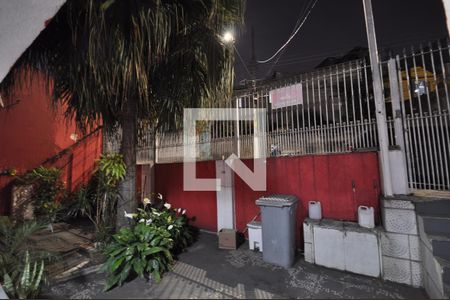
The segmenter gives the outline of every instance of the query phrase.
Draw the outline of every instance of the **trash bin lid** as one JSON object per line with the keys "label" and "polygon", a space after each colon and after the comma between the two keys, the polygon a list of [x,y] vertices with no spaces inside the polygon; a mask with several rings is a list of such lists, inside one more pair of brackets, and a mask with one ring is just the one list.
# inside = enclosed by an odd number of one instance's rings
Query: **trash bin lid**
{"label": "trash bin lid", "polygon": [[295,196],[291,195],[286,195],[276,194],[269,196],[260,198],[256,201],[256,205],[261,206],[265,206],[282,207],[291,206],[297,203],[298,199]]}
{"label": "trash bin lid", "polygon": [[261,229],[261,222],[257,221],[253,221],[247,224],[248,229],[249,228],[256,229]]}

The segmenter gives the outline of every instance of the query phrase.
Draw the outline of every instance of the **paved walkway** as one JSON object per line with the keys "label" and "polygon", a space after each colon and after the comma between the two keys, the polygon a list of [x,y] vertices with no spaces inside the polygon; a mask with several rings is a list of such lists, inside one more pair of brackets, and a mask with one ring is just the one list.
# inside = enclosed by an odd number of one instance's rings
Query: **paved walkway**
{"label": "paved walkway", "polygon": [[209,234],[201,234],[199,241],[189,248],[189,251],[181,255],[172,272],[165,274],[161,283],[151,283],[139,278],[125,284],[106,293],[102,292],[105,281],[105,274],[93,274],[53,286],[46,291],[45,296],[55,298],[158,298],[426,298],[423,290],[358,275],[323,268],[306,263],[301,257],[291,269],[284,269],[265,263],[260,253],[249,251],[245,244],[235,251],[217,249],[217,236]]}

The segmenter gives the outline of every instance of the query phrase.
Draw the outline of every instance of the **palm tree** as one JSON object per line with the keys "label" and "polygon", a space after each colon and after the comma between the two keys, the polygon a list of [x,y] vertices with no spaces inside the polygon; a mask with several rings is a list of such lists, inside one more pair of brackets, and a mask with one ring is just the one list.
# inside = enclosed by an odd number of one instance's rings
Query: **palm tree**
{"label": "palm tree", "polygon": [[24,70],[37,70],[45,74],[54,103],[66,105],[68,117],[74,117],[81,129],[88,129],[102,124],[106,132],[115,132],[120,126],[122,130],[121,150],[127,169],[127,174],[121,185],[121,199],[118,204],[117,226],[124,226],[123,210],[133,211],[136,205],[135,194],[135,177],[137,126],[138,120],[147,120],[153,125],[173,122],[185,106],[196,107],[204,105],[213,99],[226,98],[231,94],[232,88],[234,50],[221,42],[220,34],[226,29],[243,23],[244,0],[68,0],[58,13],[20,59],[1,87],[3,93],[8,94],[21,79]]}

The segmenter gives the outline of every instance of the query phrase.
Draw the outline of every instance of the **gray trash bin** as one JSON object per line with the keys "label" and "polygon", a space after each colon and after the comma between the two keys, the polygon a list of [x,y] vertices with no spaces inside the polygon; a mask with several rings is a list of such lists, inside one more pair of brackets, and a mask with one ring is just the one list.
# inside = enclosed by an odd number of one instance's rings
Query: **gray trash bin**
{"label": "gray trash bin", "polygon": [[264,246],[263,253],[263,260],[276,265],[288,268],[293,264],[295,256],[295,233],[297,198],[291,195],[273,195],[256,200],[256,204],[260,206],[261,212],[262,234],[262,242]]}

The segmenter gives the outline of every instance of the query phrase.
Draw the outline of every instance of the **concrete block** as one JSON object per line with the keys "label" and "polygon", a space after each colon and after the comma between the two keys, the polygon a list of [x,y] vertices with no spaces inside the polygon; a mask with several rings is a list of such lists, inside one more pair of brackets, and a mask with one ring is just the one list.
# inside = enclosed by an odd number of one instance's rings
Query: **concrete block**
{"label": "concrete block", "polygon": [[382,255],[397,258],[409,259],[409,242],[408,235],[391,233],[383,232],[381,235],[381,243]]}
{"label": "concrete block", "polygon": [[419,262],[411,261],[411,284],[416,287],[421,287],[423,286],[422,277],[422,264]]}
{"label": "concrete block", "polygon": [[428,276],[429,278],[428,280],[433,282],[433,284],[428,283],[429,286],[433,286],[437,289],[436,294],[444,295],[444,290],[442,276],[443,271],[442,267],[436,259],[435,259],[431,250],[425,246],[425,245],[421,240],[420,245],[420,249],[422,257],[422,262],[423,272],[427,272],[423,279]]}
{"label": "concrete block", "polygon": [[304,257],[306,262],[311,263],[315,263],[314,250],[313,244],[309,243],[305,243],[304,246]]}
{"label": "concrete block", "polygon": [[357,232],[347,231],[344,238],[345,260],[345,269],[348,271],[359,274],[375,277],[379,277],[381,273],[380,266],[380,261],[378,240],[377,235],[373,233]]}
{"label": "concrete block", "polygon": [[309,222],[305,221],[303,224],[304,242],[307,243],[313,243],[313,224]]}
{"label": "concrete block", "polygon": [[388,199],[383,199],[382,202],[382,206],[385,208],[394,208],[399,209],[414,210],[415,208],[414,203],[411,201],[404,200]]}
{"label": "concrete block", "polygon": [[388,152],[390,171],[391,169],[392,189],[393,193],[399,195],[405,195],[409,194],[408,178],[407,171],[405,156],[401,150],[389,150]]}
{"label": "concrete block", "polygon": [[428,273],[427,273],[425,269],[423,269],[423,286],[425,289],[428,295],[431,299],[445,299],[444,295],[441,293],[440,293],[439,289],[435,283],[432,280]]}
{"label": "concrete block", "polygon": [[409,235],[409,243],[410,255],[410,259],[416,261],[421,261],[420,248],[419,240],[419,236],[415,235]]}
{"label": "concrete block", "polygon": [[385,256],[382,256],[383,266],[383,279],[390,281],[411,285],[411,265],[409,260],[402,259],[389,257]]}
{"label": "concrete block", "polygon": [[432,249],[432,246],[430,240],[428,239],[424,229],[424,221],[422,217],[423,216],[417,215],[417,224],[419,235],[419,239],[421,243],[424,243],[427,248]]}
{"label": "concrete block", "polygon": [[386,231],[394,233],[410,234],[417,235],[417,225],[415,211],[411,210],[403,210],[399,209],[383,208],[382,213],[383,221]]}
{"label": "concrete block", "polygon": [[345,270],[345,261],[344,238],[344,234],[343,230],[336,229],[330,228],[323,228],[318,226],[314,226],[313,230],[314,236],[314,248],[315,260],[316,264],[331,268],[333,268],[341,270]]}

